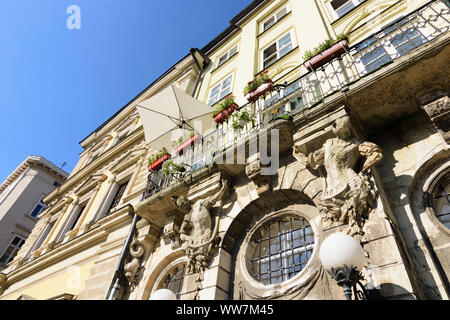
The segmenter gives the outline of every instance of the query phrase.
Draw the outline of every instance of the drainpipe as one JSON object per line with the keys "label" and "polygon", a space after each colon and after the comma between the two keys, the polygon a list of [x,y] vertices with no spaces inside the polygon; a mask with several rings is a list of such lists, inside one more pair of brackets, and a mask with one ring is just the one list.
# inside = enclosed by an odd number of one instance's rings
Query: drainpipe
{"label": "drainpipe", "polygon": [[119,208],[113,211],[114,212],[122,209],[127,206],[130,208],[130,213],[133,217],[132,223],[126,240],[121,252],[120,257],[118,263],[114,272],[114,276],[107,294],[106,300],[120,300],[121,296],[121,290],[124,282],[123,267],[128,250],[129,252],[129,247],[132,241],[134,234],[136,230],[136,224],[141,218],[134,212],[134,208],[131,204],[127,204],[127,205]]}
{"label": "drainpipe", "polygon": [[197,49],[192,48],[191,47],[190,52],[199,70],[193,90],[191,96],[194,97],[195,97],[195,93],[198,87],[199,82],[202,74],[206,65],[209,64],[210,60],[206,57],[202,67],[201,67],[199,62],[196,56],[195,57],[195,52],[197,51],[201,52]]}

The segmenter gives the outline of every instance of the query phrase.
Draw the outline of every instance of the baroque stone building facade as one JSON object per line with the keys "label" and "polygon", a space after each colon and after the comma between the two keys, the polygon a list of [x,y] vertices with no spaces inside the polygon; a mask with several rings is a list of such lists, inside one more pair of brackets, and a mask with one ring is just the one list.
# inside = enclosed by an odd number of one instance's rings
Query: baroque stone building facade
{"label": "baroque stone building facade", "polygon": [[[194,49],[80,143],[84,149],[79,162],[65,183],[44,199],[48,206],[29,238],[1,276],[2,299],[34,298],[39,299],[148,299],[157,289],[168,288],[180,299],[345,299],[342,290],[324,269],[319,258],[320,245],[328,235],[343,231],[358,240],[365,252],[364,283],[376,288],[384,299],[449,299],[449,138],[449,3],[443,0],[425,1],[386,0],[307,0],[255,0],[230,21],[230,26],[202,49]],[[176,172],[148,171],[148,159],[158,151],[145,141],[144,124],[137,106],[143,105],[171,85],[215,108],[232,93],[239,108],[230,118],[202,135],[199,143],[187,144],[182,153],[172,150],[172,161],[178,165]],[[327,39],[335,38],[342,33],[348,34],[348,43],[339,55],[334,55],[320,66],[314,65],[303,54]],[[274,87],[264,95],[249,102],[241,91],[244,86],[263,71],[272,78]],[[252,119],[239,118],[246,111]]]}

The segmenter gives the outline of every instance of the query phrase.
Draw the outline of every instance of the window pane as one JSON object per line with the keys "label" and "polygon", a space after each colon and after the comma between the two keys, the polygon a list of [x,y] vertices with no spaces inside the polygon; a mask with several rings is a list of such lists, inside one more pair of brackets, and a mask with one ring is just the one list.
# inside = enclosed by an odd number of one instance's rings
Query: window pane
{"label": "window pane", "polygon": [[[253,245],[249,246],[246,253],[247,257],[251,257],[251,266],[248,271],[259,283],[268,284],[280,283],[291,278],[300,272],[304,267],[311,256],[314,238],[312,230],[307,221],[298,216],[289,215],[281,218],[277,218],[270,220],[261,226],[253,235],[250,240]],[[298,249],[292,247],[296,242]]]}
{"label": "window pane", "polygon": [[277,21],[279,20],[287,14],[287,8],[285,7],[279,11],[276,15]]}
{"label": "window pane", "polygon": [[391,42],[392,44],[400,55],[403,55],[420,45],[426,41],[422,35],[417,31],[419,30],[407,30],[407,31],[401,34],[394,37]]}
{"label": "window pane", "polygon": [[219,93],[220,88],[220,84],[218,85],[211,90],[210,98],[211,98]]}
{"label": "window pane", "polygon": [[288,34],[287,34],[281,38],[278,42],[279,43],[279,47],[280,49],[285,46],[291,43],[291,37],[289,32]]}
{"label": "window pane", "polygon": [[220,58],[218,64],[218,66],[222,65],[225,61],[226,63],[227,58],[227,54],[226,54],[221,57]]}
{"label": "window pane", "polygon": [[387,53],[383,46],[379,46],[374,48],[370,51],[363,55],[361,59],[364,65],[366,66],[366,70],[369,72],[374,70],[380,67],[391,60],[390,56]]}
{"label": "window pane", "polygon": [[275,22],[275,18],[273,15],[271,18],[264,23],[264,27],[263,30],[266,30],[272,26]]}
{"label": "window pane", "polygon": [[233,47],[229,52],[228,57],[231,58],[236,52],[237,54],[237,47],[238,49],[237,45]]}

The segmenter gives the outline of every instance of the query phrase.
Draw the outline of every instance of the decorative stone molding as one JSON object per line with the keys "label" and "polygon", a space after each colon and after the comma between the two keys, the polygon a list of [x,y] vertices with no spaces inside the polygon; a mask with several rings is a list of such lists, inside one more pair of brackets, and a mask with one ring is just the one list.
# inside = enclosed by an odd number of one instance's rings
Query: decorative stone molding
{"label": "decorative stone molding", "polygon": [[[199,286],[203,278],[204,272],[209,265],[209,262],[215,252],[220,241],[220,237],[218,237],[219,215],[216,215],[215,220],[214,230],[212,229],[213,221],[210,210],[216,203],[221,200],[227,189],[228,185],[227,180],[222,180],[222,187],[217,193],[206,198],[198,200],[194,203],[184,197],[174,198],[175,204],[185,215],[180,228],[180,240],[185,241],[186,254],[189,260],[188,267],[188,272],[197,273],[196,281]],[[220,202],[220,209],[222,205]]]}
{"label": "decorative stone molding", "polygon": [[166,215],[166,222],[164,226],[163,233],[165,243],[171,243],[171,248],[174,249],[179,248],[181,245],[180,235],[179,233],[181,222],[182,224],[184,214],[179,210],[171,210]]}
{"label": "decorative stone molding", "polygon": [[130,292],[134,291],[140,280],[142,276],[144,269],[143,265],[149,253],[153,251],[154,245],[159,236],[161,232],[161,229],[155,225],[149,222],[148,226],[144,227],[145,236],[140,236],[136,233],[133,240],[130,245],[128,262],[124,266],[124,274],[128,282],[128,289]]}
{"label": "decorative stone molding", "polygon": [[252,180],[255,184],[258,195],[264,192],[266,192],[270,190],[270,176],[268,175],[261,175],[261,164],[260,160],[259,153],[253,157],[253,159],[249,158],[249,164],[245,167],[245,172],[248,178]]}
{"label": "decorative stone molding", "polygon": [[423,104],[424,103],[421,107],[425,112],[428,116],[436,129],[439,133],[444,139],[448,145],[450,142],[450,98],[447,96],[445,96],[434,100],[431,102],[426,103],[425,96],[422,100]]}
{"label": "decorative stone molding", "polygon": [[5,274],[1,273],[0,274],[0,295],[2,295],[7,288],[7,276]]}
{"label": "decorative stone molding", "polygon": [[[374,186],[368,171],[382,159],[381,149],[376,145],[370,142],[360,142],[352,136],[352,128],[349,116],[345,116],[337,119],[333,131],[335,137],[327,139],[321,148],[311,153],[307,156],[300,152],[301,148],[294,146],[293,154],[296,159],[306,164],[313,169],[316,170],[323,166],[324,170],[320,172],[325,176],[325,187],[318,205],[322,214],[322,218],[331,225],[338,223],[348,224],[347,234],[363,234],[363,229],[364,222],[375,201],[376,193]],[[360,169],[356,168],[361,157],[364,160]]]}
{"label": "decorative stone molding", "polygon": [[135,237],[132,243],[130,244],[129,253],[131,257],[131,261],[124,265],[124,270],[125,276],[129,283],[129,290],[132,291],[134,290],[138,282],[138,280],[141,276],[143,272],[143,268],[141,265],[141,259],[145,252],[145,249],[142,243]]}

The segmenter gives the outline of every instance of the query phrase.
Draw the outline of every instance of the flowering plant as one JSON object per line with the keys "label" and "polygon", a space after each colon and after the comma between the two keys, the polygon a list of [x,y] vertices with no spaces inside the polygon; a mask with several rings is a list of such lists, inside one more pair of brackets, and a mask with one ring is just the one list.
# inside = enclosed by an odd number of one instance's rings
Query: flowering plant
{"label": "flowering plant", "polygon": [[244,89],[244,94],[246,94],[250,92],[255,90],[257,88],[262,84],[272,79],[270,77],[268,74],[267,69],[256,76],[254,80],[248,82]]}
{"label": "flowering plant", "polygon": [[234,98],[235,100],[235,96],[231,94],[229,94],[222,102],[217,105],[213,113],[213,117],[217,115],[219,113],[227,108],[234,103],[235,103]]}
{"label": "flowering plant", "polygon": [[163,147],[162,149],[155,154],[154,153],[151,157],[150,155],[149,161],[149,165],[153,163],[160,158],[165,154],[169,152],[167,151],[166,147]]}

